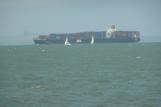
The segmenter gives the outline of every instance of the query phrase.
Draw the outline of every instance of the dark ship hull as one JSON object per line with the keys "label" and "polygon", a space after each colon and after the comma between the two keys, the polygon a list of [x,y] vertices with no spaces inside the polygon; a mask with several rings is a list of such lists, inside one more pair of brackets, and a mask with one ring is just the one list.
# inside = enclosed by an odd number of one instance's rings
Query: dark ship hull
{"label": "dark ship hull", "polygon": [[77,44],[86,43],[90,43],[92,39],[93,36],[94,40],[94,43],[104,43],[119,42],[123,42],[121,43],[128,42],[136,42],[140,41],[140,32],[136,31],[112,31],[113,29],[115,30],[115,26],[111,26],[114,27],[110,29],[111,31],[107,31],[91,32],[86,32],[70,33],[54,34],[44,35],[40,35],[37,37],[33,39],[35,44],[56,44],[61,43],[59,44],[64,44],[64,43],[68,37],[68,42],[72,44]]}
{"label": "dark ship hull", "polygon": [[[124,39],[126,38],[120,39],[115,38],[111,39],[105,39],[107,38],[103,39],[95,39],[95,43],[110,43],[114,42],[119,43],[134,42],[138,42],[141,40],[139,39],[135,40],[135,39],[128,38]],[[34,43],[37,44],[64,44],[65,39],[59,40],[38,40],[34,39]],[[83,39],[85,40],[81,40],[83,41],[79,43],[80,42],[76,42],[76,40],[69,40],[70,43],[74,44],[89,43],[90,43],[91,39]]]}

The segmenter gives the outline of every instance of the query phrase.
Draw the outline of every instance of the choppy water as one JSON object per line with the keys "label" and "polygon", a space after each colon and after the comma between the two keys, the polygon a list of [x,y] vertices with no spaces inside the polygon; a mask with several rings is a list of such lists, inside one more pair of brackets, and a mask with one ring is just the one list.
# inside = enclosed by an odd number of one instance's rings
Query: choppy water
{"label": "choppy water", "polygon": [[0,49],[0,107],[160,107],[161,105],[161,43],[124,43],[122,44],[95,44],[91,46],[86,44],[82,45],[73,45],[70,47],[66,47],[62,45],[53,45],[31,46],[1,46]]}

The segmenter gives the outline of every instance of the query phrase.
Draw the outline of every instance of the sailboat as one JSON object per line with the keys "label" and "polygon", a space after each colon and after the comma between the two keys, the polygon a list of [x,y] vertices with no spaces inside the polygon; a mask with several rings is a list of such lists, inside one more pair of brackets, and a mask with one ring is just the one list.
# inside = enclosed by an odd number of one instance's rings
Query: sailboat
{"label": "sailboat", "polygon": [[90,43],[91,45],[94,44],[94,37],[93,35]]}
{"label": "sailboat", "polygon": [[67,36],[64,44],[66,46],[70,46],[72,45],[68,42],[68,38]]}

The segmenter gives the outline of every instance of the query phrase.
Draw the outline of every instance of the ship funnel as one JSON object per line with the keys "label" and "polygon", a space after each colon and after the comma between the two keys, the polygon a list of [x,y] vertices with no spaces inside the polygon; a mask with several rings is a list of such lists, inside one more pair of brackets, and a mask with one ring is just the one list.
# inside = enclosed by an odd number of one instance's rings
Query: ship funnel
{"label": "ship funnel", "polygon": [[114,33],[116,30],[116,29],[115,25],[111,25],[111,27],[109,28],[107,28],[106,33],[106,38],[110,38],[113,31]]}

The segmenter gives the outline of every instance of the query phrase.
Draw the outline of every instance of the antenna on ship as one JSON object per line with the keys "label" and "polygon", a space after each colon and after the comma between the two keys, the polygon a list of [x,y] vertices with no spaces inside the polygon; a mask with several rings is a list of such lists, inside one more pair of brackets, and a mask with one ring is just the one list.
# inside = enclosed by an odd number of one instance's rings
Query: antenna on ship
{"label": "antenna on ship", "polygon": [[68,41],[68,36],[66,36],[66,39],[64,45],[67,46],[71,46],[71,45]]}

